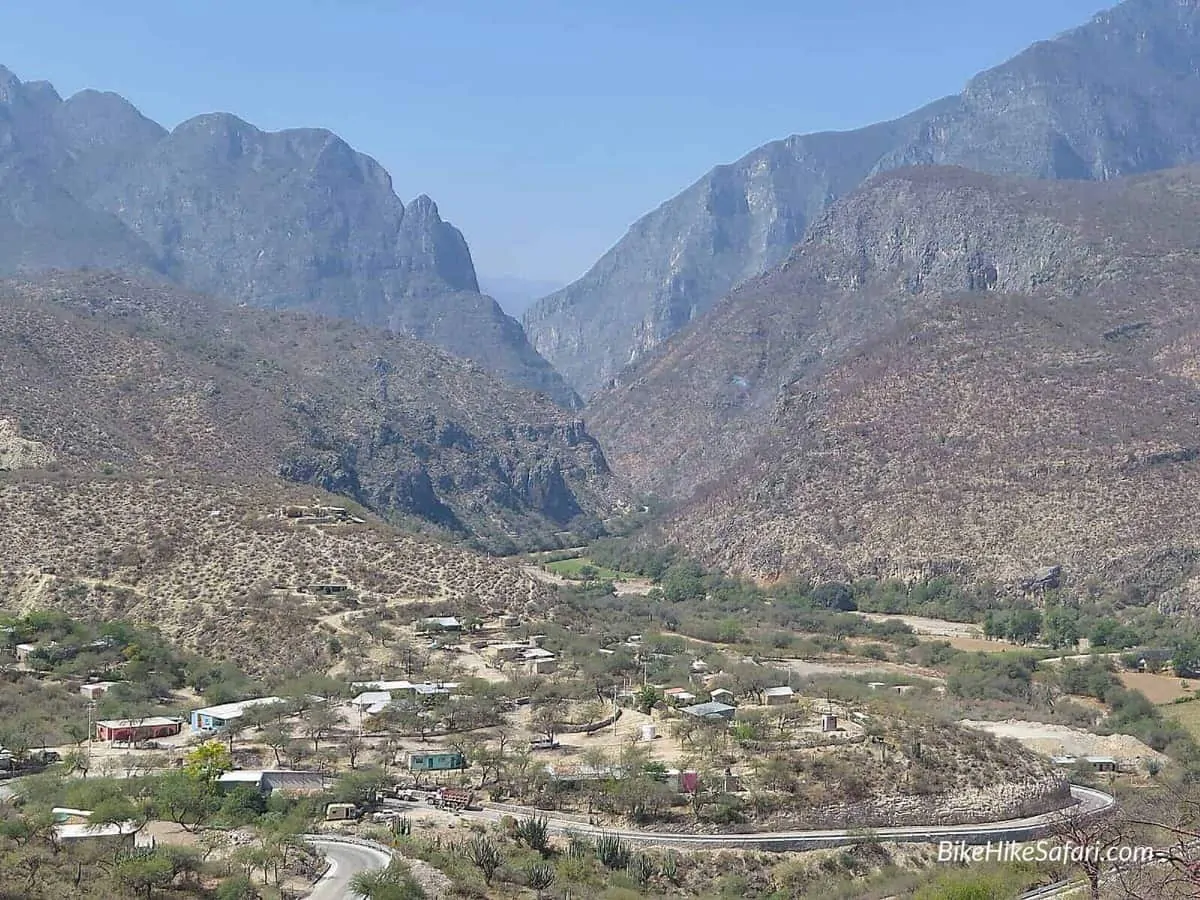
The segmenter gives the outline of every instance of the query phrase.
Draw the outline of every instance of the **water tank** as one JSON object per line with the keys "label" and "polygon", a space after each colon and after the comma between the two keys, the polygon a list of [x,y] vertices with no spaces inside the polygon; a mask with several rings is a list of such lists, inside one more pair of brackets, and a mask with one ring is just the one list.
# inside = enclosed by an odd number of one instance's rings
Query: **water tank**
{"label": "water tank", "polygon": [[653,741],[656,737],[656,725],[652,723],[645,723],[640,726],[640,741]]}

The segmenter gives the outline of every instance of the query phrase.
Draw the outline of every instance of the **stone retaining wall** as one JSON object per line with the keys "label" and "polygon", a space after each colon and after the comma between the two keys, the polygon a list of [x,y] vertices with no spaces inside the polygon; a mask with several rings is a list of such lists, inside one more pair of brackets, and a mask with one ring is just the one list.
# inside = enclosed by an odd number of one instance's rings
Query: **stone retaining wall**
{"label": "stone retaining wall", "polygon": [[945,825],[966,825],[1001,821],[1046,813],[1069,805],[1072,801],[1069,782],[1064,778],[1050,777],[1036,781],[1020,783],[1006,783],[949,794],[922,796],[899,796],[836,804],[803,815],[803,825],[818,828],[873,828],[930,824]]}

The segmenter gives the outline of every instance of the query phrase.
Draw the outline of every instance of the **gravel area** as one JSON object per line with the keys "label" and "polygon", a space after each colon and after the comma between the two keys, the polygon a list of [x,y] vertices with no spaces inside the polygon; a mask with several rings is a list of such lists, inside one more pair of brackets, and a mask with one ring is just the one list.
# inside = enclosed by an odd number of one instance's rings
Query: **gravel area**
{"label": "gravel area", "polygon": [[1130,763],[1152,759],[1165,764],[1169,759],[1134,737],[1126,735],[1103,736],[1067,726],[1018,720],[991,722],[963,720],[962,725],[991,733],[999,737],[1014,738],[1027,748],[1049,756],[1105,756]]}

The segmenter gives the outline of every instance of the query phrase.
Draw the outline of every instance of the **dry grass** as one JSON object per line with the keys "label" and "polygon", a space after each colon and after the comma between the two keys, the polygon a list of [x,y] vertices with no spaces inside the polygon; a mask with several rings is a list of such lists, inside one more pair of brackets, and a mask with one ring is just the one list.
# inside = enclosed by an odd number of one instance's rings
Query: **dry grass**
{"label": "dry grass", "polygon": [[1163,706],[1160,710],[1163,716],[1177,723],[1187,730],[1195,740],[1200,741],[1200,702],[1195,701],[1180,703],[1171,703]]}
{"label": "dry grass", "polygon": [[1127,688],[1141,692],[1154,704],[1171,704],[1178,699],[1191,696],[1200,688],[1200,680],[1192,679],[1182,679],[1168,675],[1121,671],[1119,675],[1120,680]]}

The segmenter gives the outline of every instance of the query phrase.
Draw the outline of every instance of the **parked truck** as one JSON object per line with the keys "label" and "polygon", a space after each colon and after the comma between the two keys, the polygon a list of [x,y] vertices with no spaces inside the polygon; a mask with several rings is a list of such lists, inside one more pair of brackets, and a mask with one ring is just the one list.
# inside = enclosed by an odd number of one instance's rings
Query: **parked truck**
{"label": "parked truck", "polygon": [[466,788],[446,787],[441,787],[431,799],[435,806],[440,809],[464,810],[469,809],[474,800],[474,792]]}
{"label": "parked truck", "polygon": [[352,803],[338,803],[334,802],[327,805],[324,818],[328,821],[355,821],[359,818],[361,814],[356,805]]}

